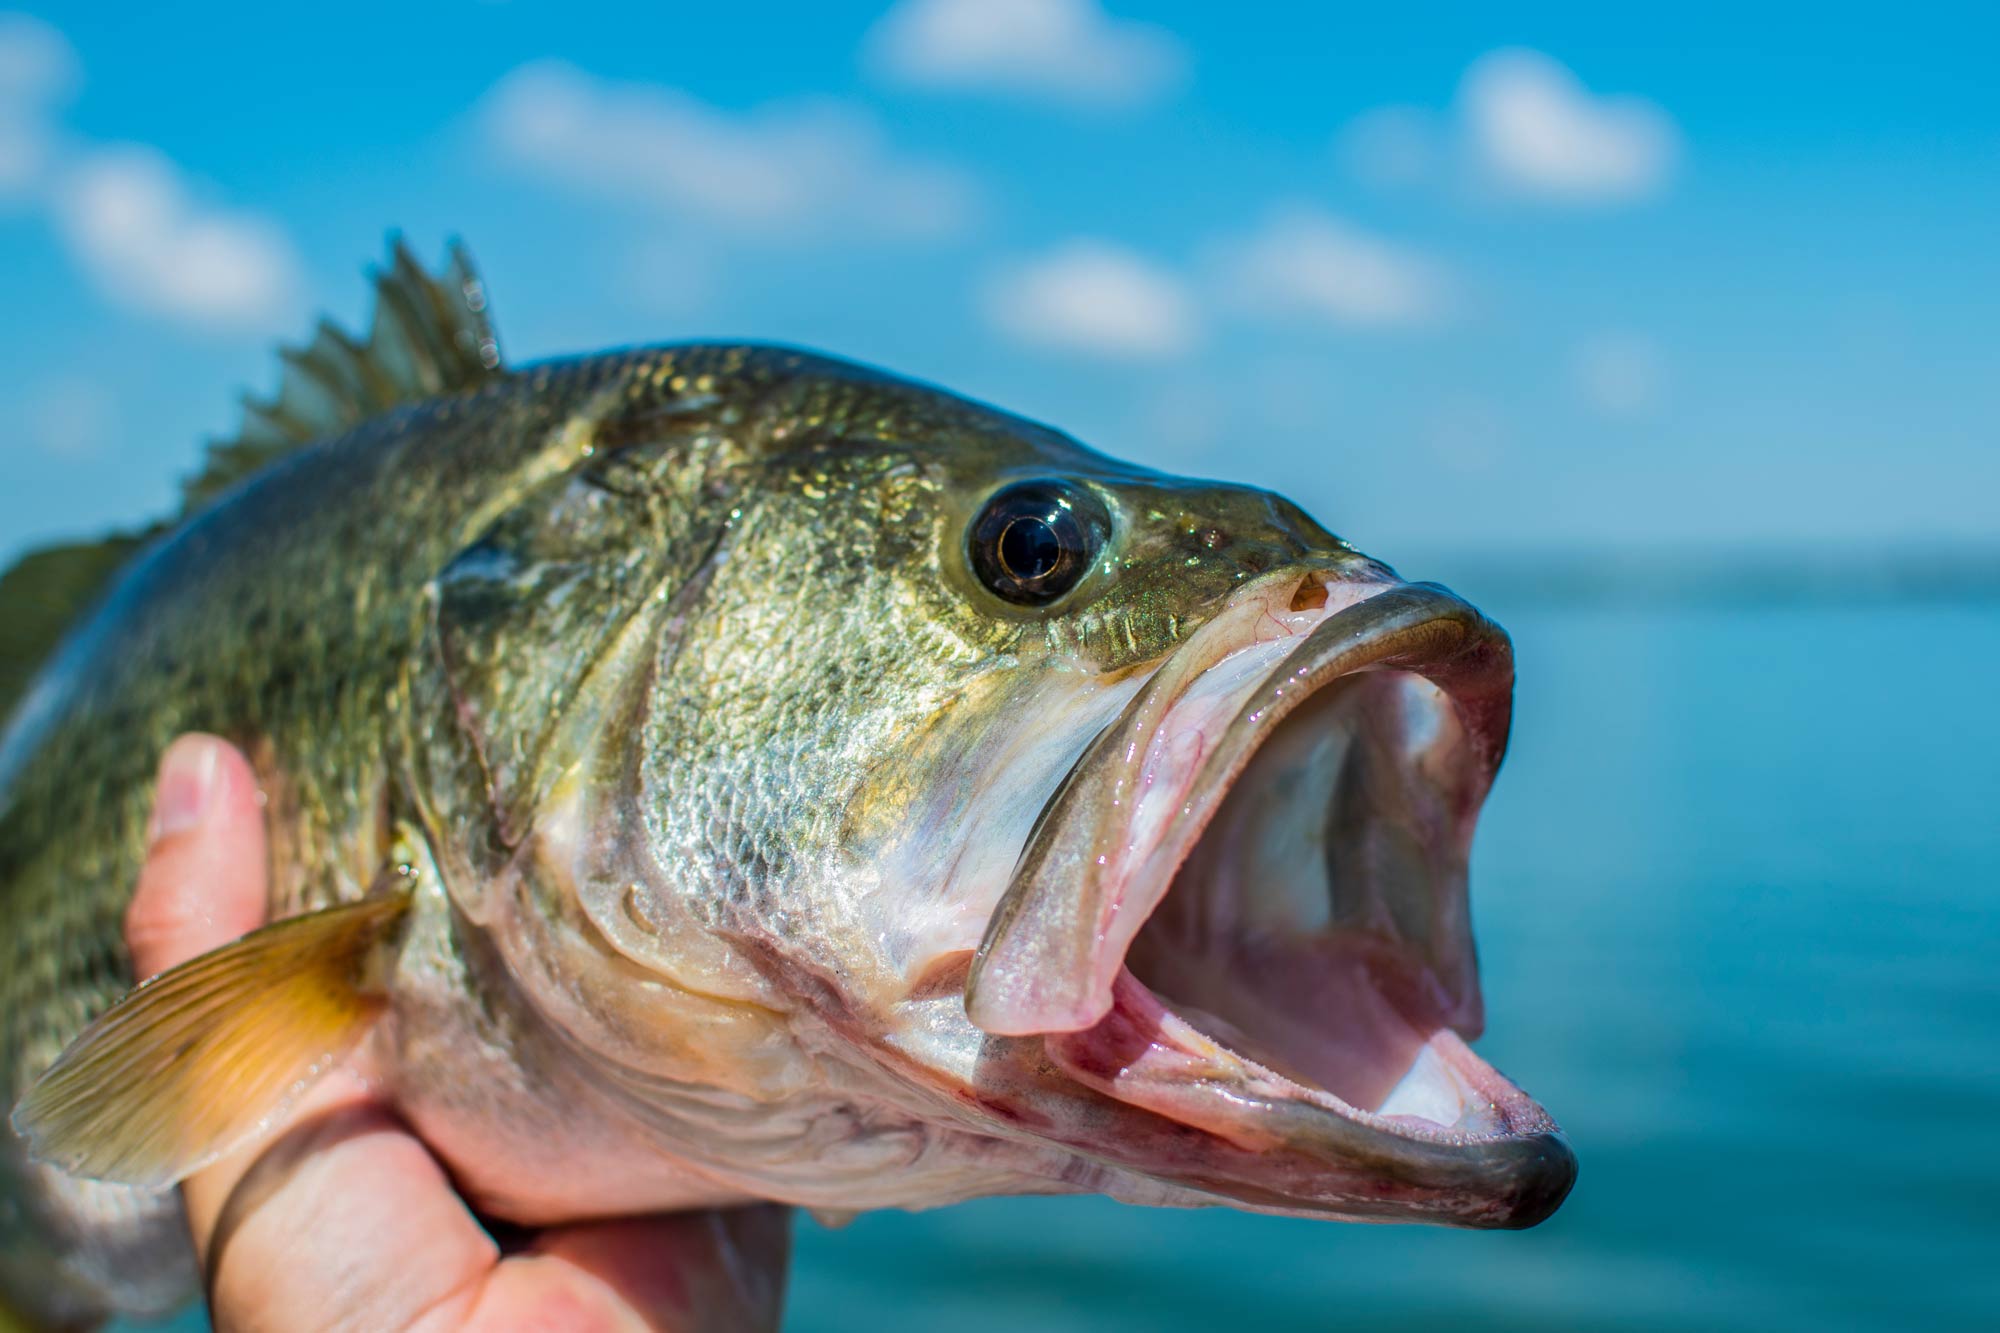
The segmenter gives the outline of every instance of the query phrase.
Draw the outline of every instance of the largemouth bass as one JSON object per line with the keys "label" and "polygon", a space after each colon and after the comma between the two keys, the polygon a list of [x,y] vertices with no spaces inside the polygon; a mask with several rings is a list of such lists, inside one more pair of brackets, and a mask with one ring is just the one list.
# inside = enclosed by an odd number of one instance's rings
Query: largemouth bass
{"label": "largemouth bass", "polygon": [[[184,517],[116,550],[37,556],[0,586],[0,618],[18,629],[91,592],[91,605],[17,697],[0,752],[0,1104],[17,1106],[0,1145],[0,1282],[10,1303],[51,1322],[171,1309],[195,1278],[172,1183],[244,1144],[315,1075],[343,1055],[365,1062],[481,1212],[527,1224],[769,1198],[837,1213],[1006,1193],[1099,1191],[1131,1202],[1498,1228],[1536,1224],[1566,1196],[1575,1161],[1549,1115],[1466,1047],[1483,1021],[1465,889],[1473,824],[1508,740],[1513,665],[1506,635],[1443,587],[1403,581],[1270,492],[1167,476],[1100,456],[1050,428],[859,366],[778,346],[667,346],[504,369],[469,265],[428,276],[397,248],[365,342],[326,327],[193,487]],[[186,730],[223,734],[252,755],[269,805],[275,925],[133,991],[119,923],[142,859],[155,758]],[[118,565],[105,591],[77,572]]]}

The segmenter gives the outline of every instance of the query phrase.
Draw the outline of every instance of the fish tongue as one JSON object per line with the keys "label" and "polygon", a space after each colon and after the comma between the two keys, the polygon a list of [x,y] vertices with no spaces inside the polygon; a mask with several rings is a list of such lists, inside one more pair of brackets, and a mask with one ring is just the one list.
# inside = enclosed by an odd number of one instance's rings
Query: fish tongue
{"label": "fish tongue", "polygon": [[1209,776],[1228,759],[1215,746],[1247,701],[1314,623],[1359,597],[1345,595],[1306,611],[1291,606],[1306,572],[1294,567],[1250,582],[1165,662],[1079,762],[1032,837],[981,943],[968,979],[967,1012],[978,1027],[1001,1036],[1088,1029],[1112,1010],[1114,981],[1135,935],[1166,892],[1174,870],[1225,787]]}

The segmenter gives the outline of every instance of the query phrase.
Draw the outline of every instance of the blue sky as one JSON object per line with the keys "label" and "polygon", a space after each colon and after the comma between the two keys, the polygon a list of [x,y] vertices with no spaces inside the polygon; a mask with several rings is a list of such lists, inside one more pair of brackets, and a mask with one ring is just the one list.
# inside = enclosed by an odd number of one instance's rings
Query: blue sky
{"label": "blue sky", "polygon": [[171,9],[52,3],[0,20],[0,527],[3,551],[152,514],[206,437],[232,427],[236,394],[272,385],[274,337],[299,338],[322,309],[351,324],[366,310],[360,271],[399,227],[427,258],[462,234],[482,264],[510,360],[710,336],[792,341],[885,365],[1053,422],[1098,446],[1168,468],[1279,486],[1364,547],[1407,567],[1413,552],[1617,545],[1876,547],[2000,536],[2000,104],[1989,67],[2000,25],[1968,5],[1843,24],[1825,7],[1359,6],[956,0],[746,6],[516,3],[212,7],[199,23]]}

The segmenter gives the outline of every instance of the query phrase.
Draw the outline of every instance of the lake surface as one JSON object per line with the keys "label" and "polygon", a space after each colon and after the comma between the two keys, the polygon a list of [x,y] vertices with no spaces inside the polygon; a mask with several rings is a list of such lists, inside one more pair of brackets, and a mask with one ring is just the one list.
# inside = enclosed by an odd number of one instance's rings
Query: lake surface
{"label": "lake surface", "polygon": [[1490,1234],[1131,1208],[1096,1199],[998,1199],[925,1214],[872,1214],[837,1232],[801,1223],[787,1328],[797,1333],[1212,1329],[2000,1329],[2000,646],[2000,604],[1607,611],[1517,607],[1463,579],[1464,588],[1515,635],[1520,676],[1513,749],[1483,818],[1472,880],[1490,1022],[1479,1048],[1547,1105],[1572,1136],[1582,1175],[1565,1209],[1533,1232]]}
{"label": "lake surface", "polygon": [[793,1333],[971,1333],[1220,1329],[1743,1330],[2000,1328],[2000,690],[2000,603],[1614,611],[1519,604],[1459,580],[1515,636],[1520,675],[1514,744],[1481,826],[1473,881],[1490,1025],[1480,1049],[1545,1103],[1569,1131],[1583,1168],[1571,1201],[1533,1232],[1489,1234],[1130,1208],[1098,1199],[997,1199],[924,1214],[875,1214],[835,1231],[801,1220],[787,1327]]}

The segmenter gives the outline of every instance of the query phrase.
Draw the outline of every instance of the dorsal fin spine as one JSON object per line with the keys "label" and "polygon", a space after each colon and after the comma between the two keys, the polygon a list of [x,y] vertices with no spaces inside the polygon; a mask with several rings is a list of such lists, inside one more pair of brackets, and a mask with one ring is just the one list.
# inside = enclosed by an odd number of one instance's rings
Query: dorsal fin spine
{"label": "dorsal fin spine", "polygon": [[485,290],[463,246],[454,240],[438,275],[427,274],[400,237],[394,237],[387,264],[372,273],[376,301],[368,337],[360,340],[322,319],[307,345],[280,349],[285,373],[270,399],[245,398],[243,427],[235,439],[210,444],[207,467],[185,487],[190,506],[214,495],[282,453],[345,430],[397,406],[472,387],[500,370],[501,357],[488,315]]}
{"label": "dorsal fin spine", "polygon": [[283,375],[270,397],[243,396],[241,425],[235,436],[208,444],[201,470],[184,483],[181,512],[140,532],[31,552],[0,578],[0,622],[11,630],[0,644],[0,720],[12,710],[38,666],[49,657],[63,631],[91,605],[129,554],[226,489],[289,452],[345,431],[396,407],[475,387],[503,372],[485,291],[462,244],[452,241],[437,275],[425,272],[399,236],[394,236],[386,264],[370,272],[376,300],[368,335],[360,339],[322,318],[308,344],[280,349]]}

